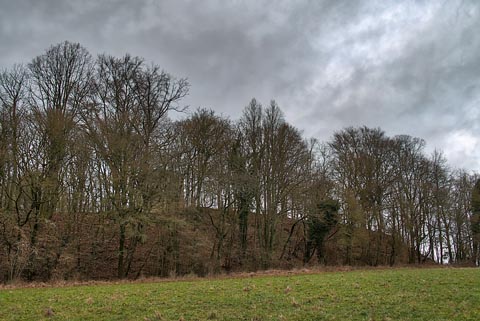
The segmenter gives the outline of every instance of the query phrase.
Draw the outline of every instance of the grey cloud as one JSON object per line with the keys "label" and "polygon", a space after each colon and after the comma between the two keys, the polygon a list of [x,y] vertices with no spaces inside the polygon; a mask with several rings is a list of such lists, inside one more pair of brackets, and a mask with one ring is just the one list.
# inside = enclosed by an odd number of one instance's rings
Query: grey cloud
{"label": "grey cloud", "polygon": [[[430,151],[434,148],[451,148],[451,137],[460,131],[465,131],[478,138],[480,133],[474,123],[478,123],[478,113],[473,120],[471,110],[478,109],[480,83],[478,57],[480,53],[480,40],[474,36],[480,26],[478,4],[464,2],[462,3],[438,4],[430,18],[414,28],[415,35],[403,35],[407,40],[401,51],[392,53],[393,58],[378,61],[350,62],[353,70],[347,80],[332,88],[328,87],[316,94],[318,98],[317,105],[326,107],[312,110],[300,122],[306,124],[307,119],[320,121],[319,127],[324,128],[312,131],[313,135],[321,136],[328,133],[329,124],[334,124],[380,126],[390,134],[405,133],[426,138]],[[480,154],[476,151],[470,151],[467,157],[454,157],[455,166],[467,166],[478,170],[480,166]],[[368,30],[369,36],[358,41],[366,41],[381,38],[388,26],[380,23],[372,30]],[[356,39],[350,44],[342,43],[343,50],[355,50]],[[333,57],[338,49],[334,48],[332,53]],[[377,47],[371,47],[370,51],[376,51]],[[373,44],[384,45],[373,40]]]}
{"label": "grey cloud", "polygon": [[[78,41],[95,54],[104,52],[119,55],[128,52],[159,64],[169,72],[180,77],[188,77],[192,85],[191,92],[186,102],[193,107],[204,106],[235,118],[239,117],[243,108],[253,96],[266,104],[272,98],[276,99],[289,121],[304,131],[306,135],[325,140],[342,127],[364,125],[383,128],[389,134],[408,134],[425,138],[429,147],[454,150],[453,145],[465,144],[463,149],[445,153],[455,165],[480,170],[480,129],[478,124],[480,97],[480,39],[477,34],[480,29],[480,5],[473,1],[334,1],[236,1],[160,1],[150,0],[66,1],[0,0],[0,67],[8,67],[15,62],[26,62],[52,44],[65,40]],[[470,149],[468,144],[476,144],[477,149]]]}

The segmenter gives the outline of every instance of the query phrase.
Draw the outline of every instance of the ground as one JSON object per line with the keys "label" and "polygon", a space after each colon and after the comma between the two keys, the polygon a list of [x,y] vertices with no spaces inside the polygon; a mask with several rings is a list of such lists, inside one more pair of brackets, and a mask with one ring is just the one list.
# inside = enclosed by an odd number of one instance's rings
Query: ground
{"label": "ground", "polygon": [[175,281],[148,282],[31,288],[0,288],[0,320],[471,320],[480,320],[480,268],[401,268],[290,274],[278,275],[263,275],[253,274],[242,277]]}

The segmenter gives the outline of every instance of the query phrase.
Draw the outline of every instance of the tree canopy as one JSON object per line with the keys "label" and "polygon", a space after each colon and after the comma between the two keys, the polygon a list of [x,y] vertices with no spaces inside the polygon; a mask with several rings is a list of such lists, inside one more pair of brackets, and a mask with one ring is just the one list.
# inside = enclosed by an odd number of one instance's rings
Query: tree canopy
{"label": "tree canopy", "polygon": [[139,277],[145,275],[199,274],[291,267],[315,264],[385,265],[432,262],[456,264],[479,263],[480,223],[480,181],[477,175],[461,170],[451,170],[441,152],[425,153],[424,140],[406,135],[389,137],[380,128],[352,127],[338,130],[327,143],[306,138],[286,120],[275,100],[264,106],[254,99],[247,103],[240,120],[232,120],[204,107],[191,111],[173,121],[169,116],[172,112],[185,111],[183,100],[191,87],[186,79],[178,78],[139,57],[102,55],[94,57],[78,43],[64,42],[51,47],[25,65],[17,65],[0,73],[0,280],[26,279]]}

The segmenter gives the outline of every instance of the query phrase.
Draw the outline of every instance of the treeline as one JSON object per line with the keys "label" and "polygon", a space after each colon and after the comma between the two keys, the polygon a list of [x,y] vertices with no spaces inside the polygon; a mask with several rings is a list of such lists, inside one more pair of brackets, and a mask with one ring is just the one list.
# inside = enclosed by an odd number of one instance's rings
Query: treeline
{"label": "treeline", "polygon": [[478,177],[459,170],[450,170],[440,152],[425,155],[423,140],[407,136],[388,137],[381,129],[349,128],[336,132],[327,144],[305,139],[297,129],[287,123],[275,101],[264,107],[254,99],[246,106],[240,119],[234,122],[207,109],[199,109],[186,119],[172,122],[168,117],[169,112],[182,110],[182,100],[188,93],[189,85],[186,79],[178,79],[137,57],[100,55],[95,59],[79,44],[65,42],[52,47],[26,65],[18,65],[0,74],[0,280],[47,280],[53,278],[120,278],[147,275],[163,276],[193,273],[199,274],[298,266],[309,264],[385,265],[431,262],[457,264],[478,263],[480,202]]}

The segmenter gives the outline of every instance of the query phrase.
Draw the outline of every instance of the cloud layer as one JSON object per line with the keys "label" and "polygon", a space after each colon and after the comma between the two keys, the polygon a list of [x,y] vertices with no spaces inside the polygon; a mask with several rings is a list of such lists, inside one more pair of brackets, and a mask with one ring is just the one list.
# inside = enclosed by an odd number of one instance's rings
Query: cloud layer
{"label": "cloud layer", "polygon": [[0,0],[0,67],[8,67],[17,62],[26,62],[52,44],[65,40],[80,42],[94,54],[107,52],[118,56],[128,52],[159,64],[174,75],[189,78],[192,86],[187,102],[194,108],[198,106],[207,107],[234,118],[239,117],[244,107],[253,96],[266,103],[273,98],[279,103],[289,121],[304,131],[305,135],[327,140],[333,132],[347,126],[362,126],[381,127],[390,135],[407,134],[424,138],[430,151],[436,148],[443,150],[451,166],[480,171],[480,36],[480,4],[475,1],[323,1],[238,1],[160,1],[148,0],[68,1]]}

